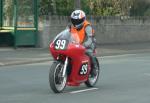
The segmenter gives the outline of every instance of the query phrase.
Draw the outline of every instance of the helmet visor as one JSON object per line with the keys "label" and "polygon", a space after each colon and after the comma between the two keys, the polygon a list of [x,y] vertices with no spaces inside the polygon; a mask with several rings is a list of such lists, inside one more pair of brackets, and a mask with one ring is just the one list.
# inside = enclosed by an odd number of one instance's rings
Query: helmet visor
{"label": "helmet visor", "polygon": [[85,18],[79,19],[75,19],[71,18],[71,21],[74,26],[81,24],[84,22]]}

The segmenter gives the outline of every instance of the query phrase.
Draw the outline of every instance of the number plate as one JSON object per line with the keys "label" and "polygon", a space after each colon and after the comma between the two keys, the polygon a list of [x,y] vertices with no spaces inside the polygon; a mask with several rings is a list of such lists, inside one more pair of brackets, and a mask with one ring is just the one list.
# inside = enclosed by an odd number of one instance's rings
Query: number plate
{"label": "number plate", "polygon": [[83,63],[80,69],[79,74],[82,75],[86,75],[88,72],[88,63]]}
{"label": "number plate", "polygon": [[68,42],[67,40],[63,40],[57,39],[59,40],[56,40],[54,44],[54,48],[57,50],[65,50],[67,48]]}

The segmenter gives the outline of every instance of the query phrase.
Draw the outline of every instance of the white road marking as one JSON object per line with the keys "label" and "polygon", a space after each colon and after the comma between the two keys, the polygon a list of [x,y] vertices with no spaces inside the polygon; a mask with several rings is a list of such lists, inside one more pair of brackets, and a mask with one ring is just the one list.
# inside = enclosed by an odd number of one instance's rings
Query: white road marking
{"label": "white road marking", "polygon": [[134,56],[138,54],[119,54],[117,55],[110,55],[106,56],[108,55],[104,56],[102,56],[96,57],[100,59],[101,58],[105,58],[118,57],[123,57],[130,56]]}
{"label": "white road marking", "polygon": [[150,73],[144,73],[144,75],[149,76],[150,76]]}
{"label": "white road marking", "polygon": [[97,88],[89,88],[91,89],[87,89],[79,90],[70,92],[68,92],[72,94],[79,93],[89,91],[99,89]]}
{"label": "white road marking", "polygon": [[5,64],[0,62],[0,66],[5,66],[3,65]]}

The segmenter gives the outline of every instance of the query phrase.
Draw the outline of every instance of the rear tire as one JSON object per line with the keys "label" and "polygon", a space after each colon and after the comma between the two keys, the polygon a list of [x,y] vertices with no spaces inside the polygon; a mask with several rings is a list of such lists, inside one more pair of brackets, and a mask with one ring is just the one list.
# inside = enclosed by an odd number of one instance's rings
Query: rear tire
{"label": "rear tire", "polygon": [[53,63],[50,69],[49,76],[49,82],[50,86],[53,91],[53,92],[58,93],[62,92],[64,89],[66,85],[67,79],[67,74],[66,72],[64,77],[62,77],[62,72],[64,65],[64,64],[58,61],[56,61],[54,62]]}
{"label": "rear tire", "polygon": [[[91,87],[95,86],[95,85],[97,82],[99,78],[100,70],[100,68],[99,63],[97,58],[95,58],[97,63],[96,74],[97,75],[92,75],[92,73],[89,74],[88,79],[85,83],[85,84],[87,87]],[[95,69],[95,68],[94,67],[94,69]]]}

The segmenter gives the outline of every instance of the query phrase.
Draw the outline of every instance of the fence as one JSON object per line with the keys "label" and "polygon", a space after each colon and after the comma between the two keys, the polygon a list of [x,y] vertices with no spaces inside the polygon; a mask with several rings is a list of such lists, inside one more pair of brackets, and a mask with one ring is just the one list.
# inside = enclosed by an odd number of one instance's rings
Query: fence
{"label": "fence", "polygon": [[[93,24],[93,28],[95,29],[96,33],[97,44],[121,44],[126,43],[145,42],[150,42],[150,17],[96,17],[90,16],[86,18]],[[47,18],[48,19],[44,19],[42,23],[43,27],[43,28],[39,35],[39,45],[42,47],[48,47],[49,42],[60,32],[64,29],[66,28],[70,21],[69,17],[61,16],[50,16],[45,18]]]}

